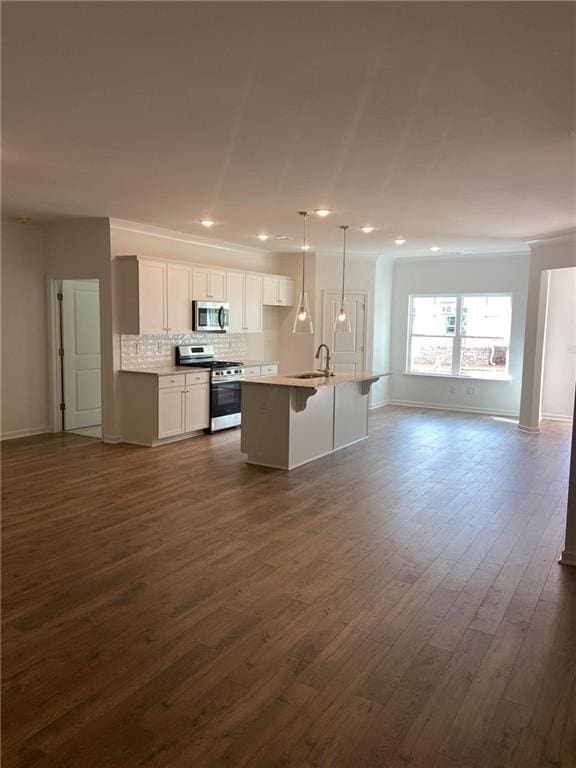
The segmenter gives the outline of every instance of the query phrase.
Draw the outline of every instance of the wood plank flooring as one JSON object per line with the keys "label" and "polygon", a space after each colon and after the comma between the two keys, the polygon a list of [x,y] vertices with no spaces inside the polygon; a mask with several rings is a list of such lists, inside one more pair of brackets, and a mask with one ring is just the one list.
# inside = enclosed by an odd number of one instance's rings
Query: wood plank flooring
{"label": "wood plank flooring", "polygon": [[289,473],[246,466],[240,451],[237,430],[156,449],[108,445],[76,435],[41,436],[3,443],[4,652],[3,657],[3,768],[214,768],[250,766],[288,768],[532,768],[576,766],[576,571],[556,564],[563,542],[569,449],[569,425],[548,421],[541,436],[523,435],[511,422],[467,415],[388,407],[373,413],[371,439]]}

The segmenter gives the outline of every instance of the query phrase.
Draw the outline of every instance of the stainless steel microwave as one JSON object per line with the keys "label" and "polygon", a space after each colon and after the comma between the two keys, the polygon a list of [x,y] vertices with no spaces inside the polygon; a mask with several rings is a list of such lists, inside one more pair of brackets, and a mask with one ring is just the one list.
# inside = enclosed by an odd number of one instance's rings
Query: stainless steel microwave
{"label": "stainless steel microwave", "polygon": [[193,330],[199,332],[225,332],[229,329],[230,321],[230,306],[228,303],[216,302],[193,301]]}

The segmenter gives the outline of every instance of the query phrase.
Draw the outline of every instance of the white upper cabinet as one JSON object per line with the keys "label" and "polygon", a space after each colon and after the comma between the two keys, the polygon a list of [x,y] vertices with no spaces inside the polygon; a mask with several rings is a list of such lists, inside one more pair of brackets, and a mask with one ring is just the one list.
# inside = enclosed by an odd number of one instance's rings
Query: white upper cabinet
{"label": "white upper cabinet", "polygon": [[125,256],[114,259],[119,277],[118,312],[120,333],[136,335],[148,333],[191,332],[193,327],[192,300],[221,302],[228,301],[231,307],[230,318],[230,331],[236,333],[263,332],[263,305],[278,306],[294,306],[294,279],[285,276],[265,275],[252,272],[231,271],[180,262],[166,262],[134,256]]}
{"label": "white upper cabinet", "polygon": [[196,300],[211,301],[226,301],[226,272],[223,270],[200,267],[193,267],[193,297]]}
{"label": "white upper cabinet", "polygon": [[264,275],[263,296],[263,302],[266,305],[281,306],[293,306],[294,302],[294,280],[291,278],[278,276]]}
{"label": "white upper cabinet", "polygon": [[245,280],[245,320],[244,324],[246,332],[261,332],[263,329],[263,278],[257,275],[246,273]]}
{"label": "white upper cabinet", "polygon": [[138,260],[138,288],[139,328],[136,332],[140,334],[160,332],[165,331],[166,321],[166,265],[162,262],[143,260]]}
{"label": "white upper cabinet", "polygon": [[230,305],[230,321],[229,332],[242,333],[245,329],[245,291],[246,277],[244,273],[234,272],[228,272],[226,277],[227,283],[227,301]]}
{"label": "white upper cabinet", "polygon": [[192,331],[192,269],[186,265],[169,263],[166,266],[166,305],[167,309],[166,327],[167,331],[181,332]]}
{"label": "white upper cabinet", "polygon": [[262,277],[256,274],[235,272],[228,272],[226,276],[227,286],[227,301],[230,305],[230,332],[262,332]]}

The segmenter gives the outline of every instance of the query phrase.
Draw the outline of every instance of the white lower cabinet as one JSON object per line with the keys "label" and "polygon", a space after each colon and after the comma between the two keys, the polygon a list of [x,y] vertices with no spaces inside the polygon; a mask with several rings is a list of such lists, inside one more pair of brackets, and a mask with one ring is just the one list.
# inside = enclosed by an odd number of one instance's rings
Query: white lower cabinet
{"label": "white lower cabinet", "polygon": [[194,433],[209,427],[210,397],[209,371],[199,371],[194,373],[167,375],[158,375],[130,372],[123,372],[121,381],[123,408],[123,437],[125,442],[153,446],[164,440],[189,437]]}
{"label": "white lower cabinet", "polygon": [[209,425],[209,384],[187,385],[185,403],[185,431],[188,432],[207,428]]}
{"label": "white lower cabinet", "polygon": [[158,390],[158,430],[157,435],[159,439],[170,437],[184,433],[186,430],[186,413],[185,402],[186,388],[175,387],[173,388],[163,388]]}
{"label": "white lower cabinet", "polygon": [[276,376],[278,373],[278,364],[267,364],[265,365],[253,365],[245,367],[244,372],[245,377],[248,378],[271,376]]}

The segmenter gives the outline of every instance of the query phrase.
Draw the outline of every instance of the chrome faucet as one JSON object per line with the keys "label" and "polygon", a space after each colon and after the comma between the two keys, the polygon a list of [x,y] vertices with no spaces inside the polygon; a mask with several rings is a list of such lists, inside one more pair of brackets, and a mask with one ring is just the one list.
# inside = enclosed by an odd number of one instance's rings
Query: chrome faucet
{"label": "chrome faucet", "polygon": [[326,364],[324,368],[319,368],[318,370],[323,373],[326,377],[330,376],[334,376],[334,372],[331,369],[331,357],[329,347],[325,343],[321,343],[318,348],[315,355],[315,359],[320,360],[321,352],[323,348],[326,350]]}

